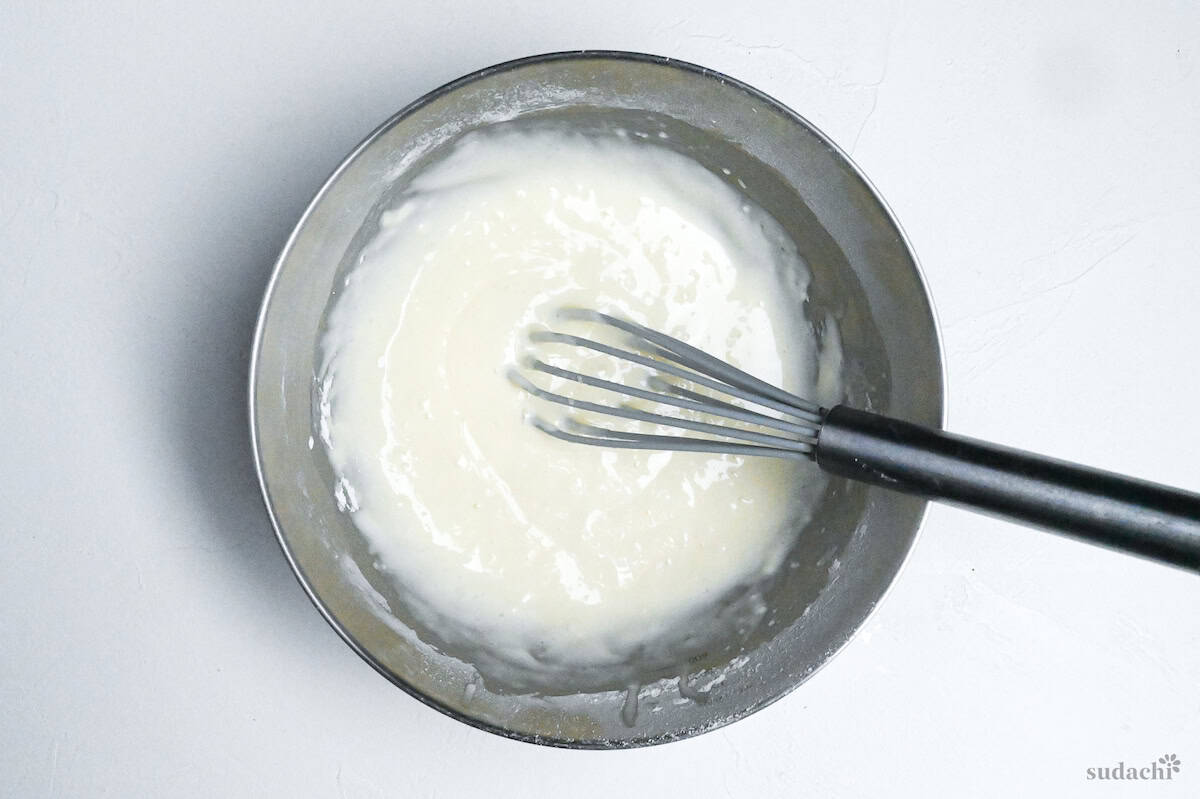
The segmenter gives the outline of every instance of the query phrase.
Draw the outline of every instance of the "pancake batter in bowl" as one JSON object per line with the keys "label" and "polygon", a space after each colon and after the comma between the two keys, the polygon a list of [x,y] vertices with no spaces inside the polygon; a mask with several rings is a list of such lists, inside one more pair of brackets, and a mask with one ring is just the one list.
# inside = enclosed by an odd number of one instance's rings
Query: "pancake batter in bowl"
{"label": "pancake batter in bowl", "polygon": [[[713,173],[651,137],[622,131],[587,137],[558,128],[497,125],[462,137],[445,157],[420,172],[391,211],[333,301],[323,342],[321,436],[338,479],[338,500],[367,539],[413,613],[442,646],[469,659],[494,689],[556,693],[612,688],[683,666],[692,657],[744,636],[762,616],[761,587],[781,565],[823,484],[814,466],[766,458],[600,449],[554,441],[525,423],[527,413],[554,414],[507,382],[505,372],[523,356],[527,331],[545,326],[596,336],[553,320],[556,308],[578,305],[613,312],[680,338],[769,381],[827,404],[838,400],[840,357],[832,329],[821,352],[801,310],[810,273],[779,225]],[[610,379],[629,380],[604,356],[561,349],[550,356]]]}

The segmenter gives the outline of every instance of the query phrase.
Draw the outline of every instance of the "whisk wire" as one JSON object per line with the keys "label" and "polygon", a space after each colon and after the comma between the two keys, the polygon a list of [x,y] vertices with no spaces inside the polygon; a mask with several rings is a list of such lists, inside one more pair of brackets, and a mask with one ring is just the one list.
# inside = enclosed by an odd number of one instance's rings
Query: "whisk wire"
{"label": "whisk wire", "polygon": [[571,321],[587,321],[600,322],[628,333],[666,350],[675,361],[734,386],[775,399],[794,408],[818,414],[821,410],[819,405],[770,384],[676,338],[626,320],[593,310],[581,308],[562,308],[556,314],[561,319]]}
{"label": "whisk wire", "polygon": [[[509,380],[532,395],[550,402],[585,411],[690,430],[763,444],[768,446],[806,453],[810,452],[815,441],[813,437],[788,438],[678,417],[672,417],[624,406],[610,406],[569,397],[546,390],[534,384],[514,369],[509,371]],[[614,431],[604,431],[611,441],[618,440]]]}
{"label": "whisk wire", "polygon": [[[552,343],[567,344],[599,352],[681,378],[693,383],[781,413],[819,424],[823,416],[819,407],[814,411],[801,409],[792,404],[777,401],[720,381],[686,368],[668,360],[664,360],[625,350],[580,336],[550,331],[535,331],[528,334],[531,343]],[[661,353],[661,358],[677,358],[674,354],[653,345],[648,342],[643,342],[647,349]]]}
{"label": "whisk wire", "polygon": [[564,420],[560,428],[538,417],[531,417],[530,422],[538,429],[555,438],[570,442],[618,449],[661,450],[774,457],[798,460],[810,460],[810,448],[789,449],[765,446],[739,444],[734,442],[686,437],[631,433],[626,434],[579,423],[570,419]]}
{"label": "whisk wire", "polygon": [[812,426],[793,423],[718,401],[712,401],[696,392],[688,392],[689,397],[678,397],[618,383],[554,366],[537,359],[531,359],[526,363],[531,369],[586,385],[654,402],[771,428],[801,435],[809,435],[813,430]]}
{"label": "whisk wire", "polygon": [[[777,388],[672,337],[610,315],[585,309],[569,308],[559,310],[558,317],[570,321],[587,321],[605,324],[631,337],[631,344],[641,352],[634,352],[580,336],[552,331],[530,332],[529,342],[563,344],[598,352],[651,369],[644,389],[553,365],[533,356],[522,361],[525,368],[615,394],[701,414],[714,420],[738,422],[756,429],[649,411],[624,402],[613,405],[567,396],[536,385],[517,369],[509,370],[509,380],[533,396],[572,409],[718,437],[714,438],[607,429],[569,417],[556,424],[534,416],[530,421],[535,427],[560,440],[619,449],[648,449],[767,456],[796,459],[811,459],[824,415],[822,407]],[[719,398],[727,397],[779,413],[784,419]],[[663,374],[720,395],[712,396],[664,379]]]}

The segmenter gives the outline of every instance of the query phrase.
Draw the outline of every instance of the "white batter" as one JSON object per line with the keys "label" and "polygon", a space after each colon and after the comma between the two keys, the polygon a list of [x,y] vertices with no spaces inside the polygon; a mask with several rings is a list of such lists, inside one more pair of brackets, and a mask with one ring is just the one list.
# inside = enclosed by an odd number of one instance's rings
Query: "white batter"
{"label": "white batter", "polygon": [[[590,332],[552,319],[554,310],[567,304],[605,310],[670,333],[777,384],[827,403],[837,399],[839,364],[821,360],[800,311],[809,275],[795,249],[773,220],[700,165],[659,145],[617,133],[603,139],[502,125],[462,138],[445,158],[423,171],[388,214],[331,308],[326,336],[322,431],[342,501],[417,615],[446,648],[466,655],[492,683],[516,690],[566,691],[635,680],[643,670],[681,665],[717,638],[746,631],[762,615],[756,587],[778,567],[806,518],[803,497],[820,487],[814,470],[776,459],[599,449],[556,441],[526,424],[526,413],[557,416],[508,382],[504,372],[526,352],[525,334],[536,326]],[[622,377],[610,360],[560,348],[549,356],[597,374]]]}

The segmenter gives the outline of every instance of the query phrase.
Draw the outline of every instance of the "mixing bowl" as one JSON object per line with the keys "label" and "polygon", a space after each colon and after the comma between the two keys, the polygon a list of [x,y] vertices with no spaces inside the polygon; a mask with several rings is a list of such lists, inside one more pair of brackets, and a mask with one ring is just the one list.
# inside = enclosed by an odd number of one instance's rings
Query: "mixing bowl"
{"label": "mixing bowl", "polygon": [[897,574],[914,540],[926,503],[882,490],[833,479],[766,595],[767,615],[753,634],[692,658],[683,686],[677,675],[647,675],[646,684],[559,696],[515,695],[481,679],[473,667],[416,622],[337,500],[336,481],[319,443],[319,340],[330,301],[395,198],[417,172],[463,133],[499,122],[552,119],[582,131],[622,127],[685,153],[740,190],[777,219],[796,243],[814,275],[809,299],[799,308],[823,335],[825,318],[835,318],[844,350],[846,403],[939,427],[943,408],[943,376],[937,325],[914,255],[894,217],[864,176],[832,142],[797,114],[749,86],[700,66],[633,53],[587,51],[536,56],[485,69],[433,91],[387,121],[348,156],[309,205],[278,260],[266,294],[253,348],[250,393],[251,433],[263,494],[282,549],[316,607],[351,647],[382,675],[420,700],[466,723],[520,740],[581,748],[638,746],[688,737],[744,717],[794,689],[835,654],[865,621]]}

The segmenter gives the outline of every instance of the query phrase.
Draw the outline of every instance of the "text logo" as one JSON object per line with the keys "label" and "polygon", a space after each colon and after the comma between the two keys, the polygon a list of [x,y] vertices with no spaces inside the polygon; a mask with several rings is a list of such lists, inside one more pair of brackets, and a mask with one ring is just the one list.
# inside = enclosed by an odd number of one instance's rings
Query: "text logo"
{"label": "text logo", "polygon": [[1086,780],[1169,780],[1180,771],[1181,760],[1174,754],[1166,754],[1153,761],[1148,765],[1127,765],[1123,760],[1111,766],[1086,768]]}

